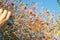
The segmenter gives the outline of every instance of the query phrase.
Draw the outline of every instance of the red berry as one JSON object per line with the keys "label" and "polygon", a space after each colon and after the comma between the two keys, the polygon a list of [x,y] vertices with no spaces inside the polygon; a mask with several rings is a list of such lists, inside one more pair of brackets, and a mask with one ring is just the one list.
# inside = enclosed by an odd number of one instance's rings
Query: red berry
{"label": "red berry", "polygon": [[37,14],[33,14],[35,18],[36,15]]}
{"label": "red berry", "polygon": [[32,15],[32,12],[30,12],[30,15]]}
{"label": "red berry", "polygon": [[14,3],[11,3],[12,6],[14,6]]}
{"label": "red berry", "polygon": [[26,9],[26,7],[23,8]]}

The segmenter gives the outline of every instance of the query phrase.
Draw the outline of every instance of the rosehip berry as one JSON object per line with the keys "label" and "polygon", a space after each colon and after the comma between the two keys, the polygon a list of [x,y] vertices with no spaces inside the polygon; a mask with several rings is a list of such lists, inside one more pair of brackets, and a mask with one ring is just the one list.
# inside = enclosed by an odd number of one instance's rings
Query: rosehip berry
{"label": "rosehip berry", "polygon": [[36,15],[37,14],[33,14],[35,18]]}
{"label": "rosehip berry", "polygon": [[11,3],[12,6],[14,6],[14,3]]}
{"label": "rosehip berry", "polygon": [[23,8],[26,9],[26,7]]}
{"label": "rosehip berry", "polygon": [[32,12],[30,12],[30,15],[32,15]]}

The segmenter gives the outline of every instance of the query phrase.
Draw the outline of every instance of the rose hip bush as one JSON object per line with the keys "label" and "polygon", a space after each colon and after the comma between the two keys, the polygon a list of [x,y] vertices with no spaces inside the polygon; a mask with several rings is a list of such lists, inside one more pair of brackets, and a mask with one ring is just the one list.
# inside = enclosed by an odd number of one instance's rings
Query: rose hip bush
{"label": "rose hip bush", "polygon": [[[23,4],[25,3],[20,0],[1,0],[0,3],[0,8],[7,9],[5,10],[9,10],[13,13],[12,14],[10,18],[7,23],[6,27],[3,33],[4,35],[4,39],[7,40],[15,40],[15,39],[18,40],[59,40],[60,36],[60,24],[59,26],[60,22],[59,20],[60,20],[59,17],[58,15],[57,17],[58,19],[56,20],[54,19],[55,15],[53,12],[52,15],[49,9],[44,10],[40,10],[40,12],[38,13],[36,12],[38,7],[37,8],[38,4],[34,2],[30,2],[32,3],[27,5],[28,4]],[[18,4],[18,5],[17,6],[17,4]],[[30,5],[32,6],[29,6]],[[57,37],[58,37],[58,38],[57,39]],[[17,38],[18,39],[16,39],[16,38]]]}

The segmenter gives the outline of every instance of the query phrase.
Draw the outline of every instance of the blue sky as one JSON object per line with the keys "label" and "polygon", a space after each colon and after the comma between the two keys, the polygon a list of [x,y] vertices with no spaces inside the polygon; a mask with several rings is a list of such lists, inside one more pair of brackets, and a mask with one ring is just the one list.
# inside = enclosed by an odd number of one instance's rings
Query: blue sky
{"label": "blue sky", "polygon": [[[51,12],[54,11],[56,15],[60,12],[60,8],[59,10],[57,0],[30,0],[37,3],[38,3],[38,12],[41,6],[43,6],[45,11],[46,8],[49,8]],[[25,3],[29,4],[30,3],[29,0],[22,0],[23,3]]]}

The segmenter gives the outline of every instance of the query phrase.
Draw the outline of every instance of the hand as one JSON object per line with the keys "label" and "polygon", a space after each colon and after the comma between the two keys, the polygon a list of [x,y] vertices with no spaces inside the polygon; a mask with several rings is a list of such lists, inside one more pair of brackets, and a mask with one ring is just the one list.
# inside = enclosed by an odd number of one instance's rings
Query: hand
{"label": "hand", "polygon": [[11,12],[6,10],[3,10],[1,7],[0,12],[0,26],[4,24],[9,18],[11,14]]}

